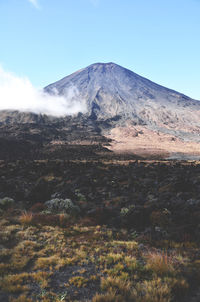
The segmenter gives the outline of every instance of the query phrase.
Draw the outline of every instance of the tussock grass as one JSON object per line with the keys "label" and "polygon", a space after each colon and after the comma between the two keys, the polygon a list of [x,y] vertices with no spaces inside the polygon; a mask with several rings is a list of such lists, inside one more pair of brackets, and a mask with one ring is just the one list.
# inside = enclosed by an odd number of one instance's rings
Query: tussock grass
{"label": "tussock grass", "polygon": [[136,297],[135,297],[137,302],[172,302],[172,297],[171,290],[168,284],[161,279],[159,277],[158,279],[147,281],[146,279],[144,282],[140,283],[137,284],[136,289]]}
{"label": "tussock grass", "polygon": [[[50,301],[75,301],[77,296],[77,300],[81,301],[83,291],[94,290],[93,299],[90,295],[90,301],[97,302],[180,302],[189,293],[192,286],[192,281],[199,276],[199,262],[197,258],[191,263],[190,259],[191,251],[196,254],[196,245],[184,246],[173,244],[173,254],[168,252],[162,252],[158,249],[149,247],[139,248],[139,241],[128,237],[128,231],[122,230],[117,234],[104,226],[84,226],[80,224],[66,226],[64,222],[59,223],[63,226],[35,225],[25,219],[23,223],[19,220],[21,224],[12,224],[6,219],[1,227],[4,248],[0,250],[0,284],[2,293],[9,296],[10,300],[15,302]],[[65,288],[68,295],[61,293],[59,288]],[[55,277],[60,287],[54,285]],[[59,277],[66,274],[65,280]],[[113,240],[114,237],[121,240]],[[65,217],[61,217],[62,222]]]}
{"label": "tussock grass", "polygon": [[164,252],[159,253],[157,252],[152,252],[147,255],[147,261],[146,268],[153,271],[153,272],[159,276],[170,274],[174,274],[175,272],[175,267],[173,262],[173,258],[166,253]]}
{"label": "tussock grass", "polygon": [[88,279],[83,277],[84,276],[76,276],[69,279],[69,284],[73,285],[79,288],[82,287],[86,287],[87,284],[89,280]]}
{"label": "tussock grass", "polygon": [[31,225],[31,224],[33,220],[33,214],[30,212],[23,212],[21,216],[19,218],[20,223],[24,225]]}

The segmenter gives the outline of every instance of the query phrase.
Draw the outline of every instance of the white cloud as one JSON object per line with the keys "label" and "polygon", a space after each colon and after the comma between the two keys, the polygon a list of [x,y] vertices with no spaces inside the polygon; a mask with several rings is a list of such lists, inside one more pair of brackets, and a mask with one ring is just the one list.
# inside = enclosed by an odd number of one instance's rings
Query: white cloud
{"label": "white cloud", "polygon": [[40,7],[38,1],[39,0],[28,0],[35,8],[39,9]]}
{"label": "white cloud", "polygon": [[79,112],[86,112],[86,107],[85,102],[81,100],[78,89],[73,86],[67,89],[64,96],[59,96],[58,94],[50,95],[41,90],[34,88],[30,81],[26,78],[18,77],[11,73],[4,71],[0,65],[0,110],[18,110],[24,112],[33,112],[39,114],[44,114],[56,116],[61,116],[77,114]]}

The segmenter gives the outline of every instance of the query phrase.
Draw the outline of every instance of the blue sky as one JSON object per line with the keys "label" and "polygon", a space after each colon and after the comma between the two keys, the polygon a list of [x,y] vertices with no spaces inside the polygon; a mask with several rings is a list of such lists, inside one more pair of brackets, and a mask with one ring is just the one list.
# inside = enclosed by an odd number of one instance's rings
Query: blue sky
{"label": "blue sky", "polygon": [[184,93],[192,97],[200,100],[200,0],[0,0],[0,63],[6,71],[11,71],[20,76],[27,76],[35,86],[42,87],[63,77],[77,70],[96,62],[114,62],[127,68],[162,85]]}

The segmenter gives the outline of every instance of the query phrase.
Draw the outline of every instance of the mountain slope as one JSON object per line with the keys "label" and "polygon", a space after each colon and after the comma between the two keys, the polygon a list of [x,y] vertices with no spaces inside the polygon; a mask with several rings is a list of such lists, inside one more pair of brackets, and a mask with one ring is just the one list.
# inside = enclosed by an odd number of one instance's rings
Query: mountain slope
{"label": "mountain slope", "polygon": [[113,63],[102,64],[98,63],[76,72],[51,85],[47,86],[44,90],[50,93],[57,93],[64,96],[70,88],[75,87],[77,92],[76,97],[80,98],[87,104],[88,112],[94,119],[101,120],[112,118],[119,115],[123,122],[129,120],[136,124],[148,125],[161,131],[162,127],[185,132],[192,131],[199,133],[200,129],[200,102],[192,99],[182,94],[154,83],[138,75],[133,72]]}
{"label": "mountain slope", "polygon": [[145,156],[148,154],[155,155],[162,154],[176,157],[177,158],[187,158],[200,158],[200,102],[173,90],[166,88],[138,75],[133,72],[113,63],[97,63],[76,72],[46,87],[45,91],[52,94],[67,95],[70,89],[77,91],[74,97],[80,99],[87,107],[87,116],[92,119],[101,124],[102,134],[113,141],[109,147],[112,151],[121,152],[129,152]]}

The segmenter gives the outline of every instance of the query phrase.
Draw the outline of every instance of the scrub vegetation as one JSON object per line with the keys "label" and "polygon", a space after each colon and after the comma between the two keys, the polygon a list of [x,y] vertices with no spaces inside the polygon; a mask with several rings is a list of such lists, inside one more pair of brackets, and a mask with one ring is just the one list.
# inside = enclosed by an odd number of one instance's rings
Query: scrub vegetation
{"label": "scrub vegetation", "polygon": [[[175,302],[198,301],[200,274],[199,205],[198,193],[200,188],[199,163],[184,163],[153,161],[104,161],[88,162],[36,161],[32,163],[19,162],[11,163],[1,163],[1,173],[6,175],[7,182],[2,178],[1,190],[9,192],[9,185],[12,190],[13,196],[0,198],[0,301],[11,302],[51,302],[55,301],[120,302]],[[188,184],[182,177],[181,172],[187,174]],[[20,195],[22,186],[26,192],[27,197]],[[24,182],[25,168],[30,170]],[[23,167],[23,173],[16,167]],[[17,177],[21,174],[21,183]],[[80,172],[88,177],[81,177]],[[38,181],[33,180],[38,177]]]}

